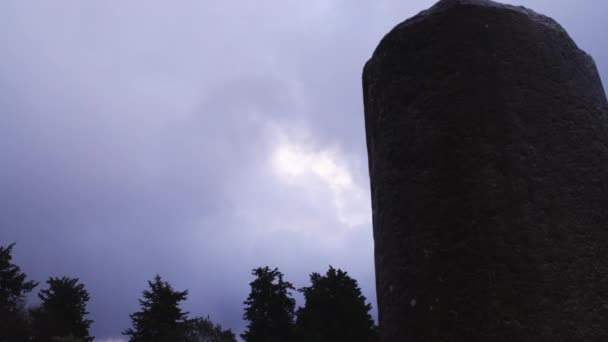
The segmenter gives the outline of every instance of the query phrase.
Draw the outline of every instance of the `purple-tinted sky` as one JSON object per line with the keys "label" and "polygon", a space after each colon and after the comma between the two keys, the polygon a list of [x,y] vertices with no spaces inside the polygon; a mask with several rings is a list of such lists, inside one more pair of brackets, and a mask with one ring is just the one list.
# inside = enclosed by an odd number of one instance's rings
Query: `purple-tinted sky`
{"label": "purple-tinted sky", "polygon": [[[213,320],[241,333],[242,302],[248,294],[251,268],[264,265],[277,266],[296,287],[307,286],[309,272],[324,272],[330,264],[346,270],[359,281],[368,299],[375,305],[372,237],[360,78],[363,65],[383,35],[397,23],[432,5],[433,1],[360,0],[168,1],[132,0],[46,1],[1,0],[0,4],[0,245],[16,241],[15,260],[31,278],[44,281],[47,277],[65,275],[80,278],[91,293],[92,332],[101,341],[120,341],[120,333],[130,325],[128,314],[138,309],[138,301],[147,281],[158,272],[178,289],[190,289],[190,296],[184,307],[195,315],[210,315]],[[608,45],[604,44],[608,30],[608,2],[604,0],[513,0],[514,4],[530,7],[557,19],[595,60],[606,84],[608,80]]]}

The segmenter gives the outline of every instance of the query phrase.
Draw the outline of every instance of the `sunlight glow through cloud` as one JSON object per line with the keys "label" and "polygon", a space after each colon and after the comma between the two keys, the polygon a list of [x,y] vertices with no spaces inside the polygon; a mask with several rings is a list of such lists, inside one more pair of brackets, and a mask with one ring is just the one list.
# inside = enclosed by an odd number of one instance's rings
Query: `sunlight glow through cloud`
{"label": "sunlight glow through cloud", "polygon": [[279,145],[274,152],[272,161],[276,172],[286,183],[294,185],[304,185],[308,182],[316,180],[321,182],[332,193],[332,203],[335,209],[338,220],[350,227],[370,223],[370,212],[366,193],[360,185],[355,183],[349,169],[343,162],[339,152],[330,149],[316,150],[302,144],[297,144],[286,141]]}
{"label": "sunlight glow through cloud", "polygon": [[329,151],[321,151],[317,153],[313,151],[307,151],[301,146],[293,144],[286,144],[279,146],[275,153],[275,164],[280,174],[287,177],[292,180],[305,173],[312,173],[321,179],[331,188],[335,190],[352,186],[353,182],[349,172],[344,168],[337,165],[336,161]]}

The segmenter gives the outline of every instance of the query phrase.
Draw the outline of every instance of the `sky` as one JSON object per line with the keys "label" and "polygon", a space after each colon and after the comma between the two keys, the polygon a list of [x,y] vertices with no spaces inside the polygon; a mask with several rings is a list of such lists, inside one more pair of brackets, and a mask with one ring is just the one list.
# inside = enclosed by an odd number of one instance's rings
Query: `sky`
{"label": "sky", "polygon": [[[131,325],[128,314],[138,310],[138,298],[157,272],[178,290],[189,289],[189,298],[182,306],[193,315],[206,316],[239,334],[244,327],[242,303],[248,295],[252,269],[259,266],[278,267],[296,287],[307,286],[310,272],[325,272],[329,265],[346,270],[356,279],[376,312],[370,201],[362,104],[361,71],[379,41],[394,25],[432,5],[435,1],[289,0],[234,1],[70,0],[39,1],[3,0],[0,4],[0,246],[16,241],[14,260],[30,278],[44,282],[50,276],[78,277],[92,295],[88,308],[96,341],[121,341],[121,333]],[[507,2],[528,7],[557,19],[581,47],[594,57],[604,81],[608,83],[607,0],[515,0]]]}

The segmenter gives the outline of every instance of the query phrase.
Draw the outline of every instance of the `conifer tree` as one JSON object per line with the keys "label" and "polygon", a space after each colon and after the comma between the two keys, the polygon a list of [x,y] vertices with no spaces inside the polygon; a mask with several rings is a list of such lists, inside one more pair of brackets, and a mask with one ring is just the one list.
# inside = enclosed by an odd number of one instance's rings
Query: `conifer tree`
{"label": "conifer tree", "polygon": [[90,313],[86,311],[86,305],[90,298],[89,294],[83,284],[79,283],[79,279],[66,277],[58,278],[52,277],[47,280],[48,288],[41,290],[38,296],[42,302],[40,307],[32,310],[32,313],[35,341],[45,342],[55,340],[62,338],[74,338],[89,342],[93,341],[93,337],[89,335],[89,330],[90,326],[93,321],[84,317]]}
{"label": "conifer tree", "polygon": [[310,277],[311,286],[302,288],[298,290],[304,294],[305,306],[298,309],[297,314],[296,332],[298,341],[332,342],[337,341],[362,342],[371,342],[377,340],[377,334],[374,322],[370,314],[371,306],[363,295],[356,281],[345,272],[341,270],[330,267],[325,276],[313,272]]}
{"label": "conifer tree", "polygon": [[29,334],[24,306],[25,296],[33,290],[39,284],[33,280],[26,281],[26,275],[21,271],[20,267],[12,263],[12,250],[15,244],[14,243],[6,247],[0,246],[0,320],[2,327],[0,330],[0,342],[19,341],[25,341],[29,339]]}
{"label": "conifer tree", "polygon": [[295,301],[292,297],[290,291],[295,289],[292,284],[283,280],[283,274],[276,268],[272,270],[268,267],[253,269],[252,274],[256,277],[254,281],[250,283],[251,291],[247,299],[244,303],[245,307],[244,319],[249,321],[246,331],[241,336],[246,342],[281,342],[293,340],[294,319]]}
{"label": "conifer tree", "polygon": [[122,333],[129,337],[129,341],[134,342],[164,342],[185,341],[188,331],[188,327],[187,312],[182,311],[179,304],[187,298],[188,290],[182,291],[174,290],[172,286],[158,275],[156,275],[153,281],[148,281],[150,289],[143,291],[143,299],[139,300],[141,310],[130,315],[132,322],[132,327]]}

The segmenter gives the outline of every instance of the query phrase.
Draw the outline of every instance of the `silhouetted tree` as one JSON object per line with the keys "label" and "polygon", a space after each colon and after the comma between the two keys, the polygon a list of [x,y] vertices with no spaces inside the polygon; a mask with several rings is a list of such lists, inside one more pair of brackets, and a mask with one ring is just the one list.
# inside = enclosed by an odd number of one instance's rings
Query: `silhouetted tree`
{"label": "silhouetted tree", "polygon": [[129,336],[129,340],[133,342],[164,342],[185,341],[188,330],[187,312],[183,312],[179,306],[180,302],[186,300],[188,294],[188,290],[182,291],[175,291],[168,282],[162,280],[160,276],[156,275],[153,281],[148,281],[150,289],[143,291],[143,299],[139,300],[141,310],[130,315],[133,327],[127,330],[122,334]]}
{"label": "silhouetted tree", "polygon": [[237,342],[235,334],[230,329],[226,330],[222,329],[221,325],[212,323],[209,317],[205,318],[198,317],[188,321],[188,334],[186,340],[188,342]]}
{"label": "silhouetted tree", "polygon": [[79,284],[79,279],[66,277],[58,278],[52,277],[47,280],[48,288],[41,290],[38,296],[42,301],[40,307],[36,308],[31,311],[33,322],[34,333],[36,341],[45,342],[64,339],[78,339],[89,342],[94,340],[89,334],[89,327],[93,321],[84,317],[90,313],[85,310],[90,297],[83,284]]}
{"label": "silhouetted tree", "polygon": [[253,269],[252,274],[256,277],[254,281],[250,283],[251,291],[247,299],[244,303],[245,307],[244,319],[249,321],[246,331],[240,335],[246,342],[277,342],[292,341],[293,337],[295,301],[292,297],[290,290],[294,290],[292,284],[283,280],[283,275],[276,267],[273,271],[268,267]]}
{"label": "silhouetted tree", "polygon": [[331,342],[339,341],[360,342],[368,342],[377,340],[375,324],[370,314],[371,306],[363,295],[356,281],[345,272],[330,266],[325,276],[315,273],[310,275],[311,286],[302,288],[298,290],[304,294],[305,306],[298,309],[297,313],[296,332],[298,341]]}
{"label": "silhouetted tree", "polygon": [[12,263],[12,250],[15,244],[14,243],[6,247],[0,246],[0,324],[2,327],[0,330],[0,342],[25,341],[29,339],[29,332],[24,305],[25,296],[35,288],[39,284],[34,281],[26,281],[26,275],[22,273],[19,267]]}

